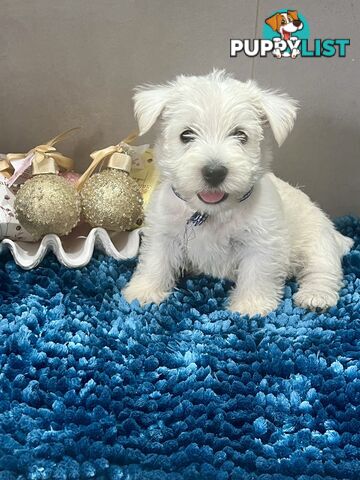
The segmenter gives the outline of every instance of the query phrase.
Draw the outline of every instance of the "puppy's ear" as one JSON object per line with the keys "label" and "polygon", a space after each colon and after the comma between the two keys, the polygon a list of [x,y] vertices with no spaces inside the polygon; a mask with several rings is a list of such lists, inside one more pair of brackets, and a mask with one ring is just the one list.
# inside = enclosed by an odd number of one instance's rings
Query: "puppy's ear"
{"label": "puppy's ear", "polygon": [[155,86],[148,85],[136,88],[133,98],[134,102],[134,111],[139,127],[139,134],[142,135],[146,133],[154,124],[164,108],[169,99],[171,88],[169,85],[161,85]]}
{"label": "puppy's ear", "polygon": [[293,20],[298,20],[298,11],[296,10],[293,11],[289,10],[288,9],[287,14],[291,16]]}
{"label": "puppy's ear", "polygon": [[277,13],[274,14],[274,15],[266,19],[265,22],[268,25],[275,31],[279,31],[278,30],[280,26],[281,18],[281,14]]}
{"label": "puppy's ear", "polygon": [[260,104],[266,120],[269,124],[274,135],[275,139],[279,146],[284,142],[287,136],[291,131],[294,125],[299,104],[298,102],[286,94],[281,94],[275,91],[264,91],[260,90]]}

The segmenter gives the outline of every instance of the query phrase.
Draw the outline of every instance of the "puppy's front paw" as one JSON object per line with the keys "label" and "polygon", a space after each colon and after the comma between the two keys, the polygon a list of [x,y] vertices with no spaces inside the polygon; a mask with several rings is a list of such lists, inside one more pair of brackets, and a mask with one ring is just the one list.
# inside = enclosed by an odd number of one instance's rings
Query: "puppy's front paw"
{"label": "puppy's front paw", "polygon": [[239,299],[234,296],[230,303],[229,310],[234,312],[238,312],[244,315],[254,316],[258,314],[261,316],[265,316],[277,308],[278,303],[275,299],[257,298]]}
{"label": "puppy's front paw", "polygon": [[165,300],[168,296],[170,292],[159,289],[156,289],[153,282],[149,282],[144,279],[140,278],[135,278],[130,281],[130,283],[122,290],[122,294],[128,303],[130,303],[134,300],[137,299],[142,306],[149,303],[154,303],[158,304]]}
{"label": "puppy's front paw", "polygon": [[299,292],[295,293],[293,297],[295,302],[299,307],[306,308],[312,310],[320,309],[325,310],[328,308],[337,304],[339,297],[338,292],[328,291],[329,292],[318,291],[314,288],[304,287],[305,288],[300,287]]}

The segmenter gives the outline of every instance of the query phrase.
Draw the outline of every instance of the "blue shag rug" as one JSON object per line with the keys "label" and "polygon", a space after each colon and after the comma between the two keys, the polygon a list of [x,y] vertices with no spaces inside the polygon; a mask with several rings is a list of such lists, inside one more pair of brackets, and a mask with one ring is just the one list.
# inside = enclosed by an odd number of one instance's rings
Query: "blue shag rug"
{"label": "blue shag rug", "polygon": [[71,271],[61,266],[51,255],[36,270],[24,272],[9,257],[1,258],[0,275],[0,480],[25,479],[199,480],[286,479],[360,479],[360,221],[347,216],[338,221],[339,230],[356,239],[356,247],[344,260],[346,282],[338,306],[318,315],[295,307],[291,297],[297,285],[290,282],[286,288],[285,299],[278,310],[264,319],[251,319],[227,312],[224,305],[231,284],[226,281],[204,277],[186,279],[164,305],[140,308],[138,304],[128,305],[119,293],[132,274],[136,261],[117,262],[98,253],[86,268]]}

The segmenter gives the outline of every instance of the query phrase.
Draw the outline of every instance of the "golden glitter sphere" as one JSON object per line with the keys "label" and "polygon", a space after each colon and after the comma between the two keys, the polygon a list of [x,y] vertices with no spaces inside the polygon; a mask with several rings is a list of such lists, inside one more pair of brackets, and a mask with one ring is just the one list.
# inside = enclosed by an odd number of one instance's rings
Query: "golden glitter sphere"
{"label": "golden glitter sphere", "polygon": [[101,172],[93,175],[86,181],[81,191],[82,207],[82,212],[85,220],[93,227],[102,227],[109,230],[116,231],[125,231],[133,229],[141,225],[143,218],[143,199],[138,185],[135,180],[131,178],[127,172],[118,169],[108,168]]}
{"label": "golden glitter sphere", "polygon": [[73,185],[63,178],[55,174],[39,174],[26,181],[20,188],[15,198],[15,214],[20,223],[36,240],[47,234],[52,233],[62,236],[67,234],[75,227],[79,220],[81,211],[81,204],[79,196]]}

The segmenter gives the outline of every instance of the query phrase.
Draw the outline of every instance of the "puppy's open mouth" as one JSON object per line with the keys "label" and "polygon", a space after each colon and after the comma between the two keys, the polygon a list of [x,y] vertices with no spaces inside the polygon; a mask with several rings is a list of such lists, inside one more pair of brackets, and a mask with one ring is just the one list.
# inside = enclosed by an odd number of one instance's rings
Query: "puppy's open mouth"
{"label": "puppy's open mouth", "polygon": [[198,198],[203,202],[207,204],[217,204],[225,200],[228,196],[228,194],[224,192],[218,191],[203,191],[198,193]]}
{"label": "puppy's open mouth", "polygon": [[289,32],[285,30],[284,29],[282,33],[283,33],[284,40],[287,41],[289,40],[291,36],[291,32]]}

